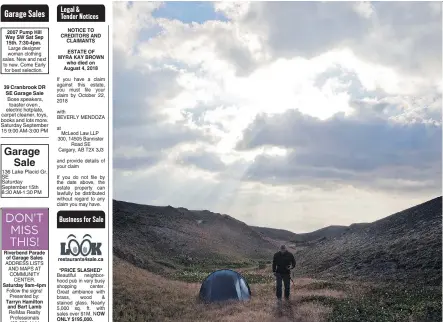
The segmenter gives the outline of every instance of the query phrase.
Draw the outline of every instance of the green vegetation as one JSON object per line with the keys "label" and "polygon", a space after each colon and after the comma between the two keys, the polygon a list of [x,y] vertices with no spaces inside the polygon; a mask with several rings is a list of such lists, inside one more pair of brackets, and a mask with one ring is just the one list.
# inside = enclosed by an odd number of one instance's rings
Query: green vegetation
{"label": "green vegetation", "polygon": [[167,267],[167,268],[176,269],[176,265],[175,265],[172,263],[167,261],[161,260],[154,260],[153,262],[160,265]]}
{"label": "green vegetation", "polygon": [[346,291],[349,289],[348,288],[345,284],[340,282],[324,281],[320,281],[307,285],[305,288],[309,290],[313,290],[330,289],[342,291]]}
{"label": "green vegetation", "polygon": [[255,273],[256,272],[246,271],[242,273],[242,274],[248,282],[250,284],[264,284],[272,282],[274,282],[275,278],[271,273],[267,274]]}
{"label": "green vegetation", "polygon": [[[364,321],[371,322],[417,321],[441,321],[442,316],[441,299],[441,292],[438,288],[405,286],[400,284],[391,285],[375,286],[369,287],[364,294],[360,294],[356,293],[344,298],[337,298],[325,296],[311,296],[301,299],[299,303],[318,303],[325,306],[332,307],[332,312],[328,318],[330,322]],[[308,289],[320,289],[322,286],[330,288],[333,284],[335,289],[345,290],[347,286],[329,282],[322,282],[318,283],[314,283],[306,287]]]}
{"label": "green vegetation", "polygon": [[[208,268],[193,266],[195,267],[186,267],[181,270],[177,270],[167,276],[173,280],[182,281],[190,283],[201,283],[208,275],[214,271],[213,269],[208,269]],[[259,284],[268,283],[274,281],[273,275],[269,272],[266,274],[252,270],[245,269],[241,269],[237,270],[245,277],[249,284]],[[228,264],[223,266],[219,266],[228,269],[236,269]]]}
{"label": "green vegetation", "polygon": [[180,271],[175,271],[172,275],[171,273],[170,278],[173,280],[181,281],[189,283],[198,283],[203,281],[209,274],[209,272],[200,271],[196,270],[192,271],[193,270],[184,270]]}

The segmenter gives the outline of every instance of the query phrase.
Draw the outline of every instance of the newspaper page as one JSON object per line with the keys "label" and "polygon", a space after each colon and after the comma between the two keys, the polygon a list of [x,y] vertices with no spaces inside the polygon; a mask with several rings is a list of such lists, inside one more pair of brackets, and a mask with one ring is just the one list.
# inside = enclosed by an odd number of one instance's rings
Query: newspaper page
{"label": "newspaper page", "polygon": [[103,322],[112,320],[112,299],[110,289],[112,285],[112,248],[111,191],[110,137],[111,111],[110,82],[110,27],[113,9],[105,3],[74,2],[40,3],[10,1],[1,5],[1,75],[0,79],[1,137],[1,170],[2,176],[0,202],[1,208],[1,320],[6,322],[21,321],[80,321]]}

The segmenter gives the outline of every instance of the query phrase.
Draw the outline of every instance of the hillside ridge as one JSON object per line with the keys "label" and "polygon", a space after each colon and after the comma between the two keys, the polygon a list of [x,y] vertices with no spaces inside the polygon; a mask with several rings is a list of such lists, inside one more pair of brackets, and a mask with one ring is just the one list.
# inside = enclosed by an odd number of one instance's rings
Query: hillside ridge
{"label": "hillside ridge", "polygon": [[[386,216],[375,221],[371,222],[358,222],[348,225],[329,225],[310,232],[300,233],[295,232],[285,229],[250,225],[229,215],[210,211],[206,209],[198,210],[190,210],[184,207],[161,206],[157,206],[131,202],[115,199],[112,201],[130,205],[151,207],[154,209],[160,209],[165,208],[172,209],[183,212],[218,215],[223,217],[232,219],[245,224],[262,234],[266,235],[270,233],[286,235],[295,237],[292,239],[279,239],[282,241],[302,241],[313,240],[324,237],[322,233],[336,230],[337,231],[344,232],[347,230],[366,227],[369,225],[399,214],[416,209],[417,207],[421,207],[427,204],[435,202],[442,199],[442,195],[431,199],[422,203]],[[322,235],[319,237],[310,237],[315,235]]]}
{"label": "hillside ridge", "polygon": [[249,226],[245,223],[230,216],[203,210],[191,210],[181,207],[143,205],[124,201],[114,200],[114,255],[138,267],[161,273],[195,265],[209,269],[248,266],[261,262],[269,262],[281,242],[295,243],[295,253],[298,265],[297,274],[301,276],[324,277],[368,277],[373,278],[380,275],[395,279],[425,278],[434,282],[441,278],[441,221],[442,197],[438,197],[370,223],[353,224],[349,226],[329,226],[310,233],[296,234],[286,230]]}

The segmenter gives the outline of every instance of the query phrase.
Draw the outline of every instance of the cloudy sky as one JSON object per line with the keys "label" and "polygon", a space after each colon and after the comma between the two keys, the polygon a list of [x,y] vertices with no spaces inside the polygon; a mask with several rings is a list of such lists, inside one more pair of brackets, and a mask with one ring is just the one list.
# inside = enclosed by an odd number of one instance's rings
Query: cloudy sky
{"label": "cloudy sky", "polygon": [[148,204],[180,206],[192,209],[205,209],[231,215],[250,224],[306,232],[333,224],[347,225],[356,222],[369,222],[440,195],[442,182],[442,91],[442,16],[440,3],[382,2],[375,3],[329,2],[254,2],[201,3],[197,2],[114,2],[114,199]]}

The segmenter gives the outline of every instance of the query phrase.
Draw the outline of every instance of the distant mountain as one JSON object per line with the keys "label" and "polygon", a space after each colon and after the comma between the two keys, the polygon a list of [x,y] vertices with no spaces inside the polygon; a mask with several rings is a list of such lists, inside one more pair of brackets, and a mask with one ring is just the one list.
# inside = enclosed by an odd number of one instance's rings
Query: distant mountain
{"label": "distant mountain", "polygon": [[364,223],[360,223],[356,224],[353,224],[349,226],[344,226],[334,225],[322,228],[312,232],[306,233],[294,233],[286,230],[263,227],[252,227],[268,238],[273,239],[277,241],[286,242],[291,244],[295,243],[299,246],[308,245],[319,240],[324,239],[328,239],[338,237],[348,231],[367,226],[370,224]]}
{"label": "distant mountain", "polygon": [[264,236],[268,238],[272,239],[276,241],[286,242],[296,240],[296,239],[298,235],[292,232],[285,230],[281,229],[277,229],[265,227],[262,227],[250,226]]}
{"label": "distant mountain", "polygon": [[440,197],[371,223],[355,224],[348,226],[331,226],[309,233],[297,234],[284,230],[250,226],[229,216],[208,211],[194,211],[183,208],[149,206],[114,200],[114,255],[139,267],[157,272],[192,265],[219,267],[250,265],[251,261],[270,261],[274,252],[281,242],[296,242],[297,274],[303,276],[345,278],[382,278],[408,281],[412,279],[441,285],[442,235],[442,198]]}
{"label": "distant mountain", "polygon": [[427,283],[441,283],[442,255],[442,198],[439,197],[369,224],[353,225],[343,231],[340,236],[318,240],[307,247],[298,247],[296,253],[299,264],[298,274],[303,275],[345,277],[360,277],[391,278],[397,280],[421,280]]}
{"label": "distant mountain", "polygon": [[326,238],[333,238],[339,236],[345,232],[350,227],[344,226],[332,225],[309,233],[305,233],[297,234],[296,237],[292,240],[294,241],[298,244],[300,244],[314,241],[319,239]]}

